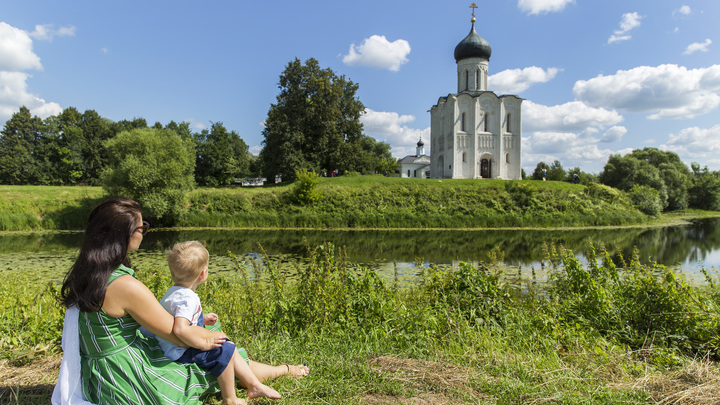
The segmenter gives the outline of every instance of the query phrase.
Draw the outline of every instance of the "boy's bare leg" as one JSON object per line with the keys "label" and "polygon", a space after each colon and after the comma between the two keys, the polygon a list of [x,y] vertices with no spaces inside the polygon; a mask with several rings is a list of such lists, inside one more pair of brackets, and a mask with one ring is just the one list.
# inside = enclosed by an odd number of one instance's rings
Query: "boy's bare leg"
{"label": "boy's bare leg", "polygon": [[[234,377],[235,379],[235,372],[234,367],[230,364],[229,364],[217,379],[223,399],[223,405],[246,405],[246,401],[242,399],[237,398],[235,390]],[[236,353],[232,356],[235,357]]]}
{"label": "boy's bare leg", "polygon": [[286,375],[297,376],[301,377],[309,374],[309,368],[304,365],[285,365],[273,366],[257,362],[250,360],[249,363],[250,368],[260,381],[264,381]]}
{"label": "boy's bare leg", "polygon": [[232,359],[235,371],[235,377],[240,385],[247,389],[248,394],[248,398],[253,399],[251,398],[265,397],[273,399],[278,399],[282,397],[276,390],[263,384],[259,378],[255,375],[253,371],[242,356],[235,352]]}

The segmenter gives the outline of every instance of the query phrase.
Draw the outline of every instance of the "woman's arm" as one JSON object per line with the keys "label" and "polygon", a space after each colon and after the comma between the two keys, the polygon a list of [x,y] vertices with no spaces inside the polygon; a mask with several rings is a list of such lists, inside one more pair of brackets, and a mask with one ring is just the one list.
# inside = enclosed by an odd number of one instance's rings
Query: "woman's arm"
{"label": "woman's arm", "polygon": [[[188,346],[205,350],[199,347],[207,342],[198,335],[196,326],[191,326],[189,320],[183,317],[175,317],[174,320],[173,332],[175,336]],[[222,342],[223,342],[227,339],[223,336],[215,342],[215,346],[220,347]]]}
{"label": "woman's arm", "polygon": [[[130,276],[120,276],[108,286],[102,307],[108,315],[117,318],[129,315],[142,326],[156,335],[183,347],[189,346],[172,333],[175,321],[174,317],[163,308],[149,289],[141,282]],[[221,332],[214,332],[201,327],[194,326],[192,331],[198,340],[194,346],[202,350],[210,350],[220,342],[224,341],[228,338]]]}

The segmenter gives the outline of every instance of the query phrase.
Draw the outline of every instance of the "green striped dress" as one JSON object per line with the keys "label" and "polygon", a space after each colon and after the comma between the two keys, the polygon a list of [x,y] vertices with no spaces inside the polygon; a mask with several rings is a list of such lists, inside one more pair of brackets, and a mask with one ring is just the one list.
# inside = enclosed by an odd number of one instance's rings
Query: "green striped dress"
{"label": "green striped dress", "polygon": [[[183,364],[168,360],[153,337],[144,337],[139,330],[140,325],[129,315],[119,318],[110,317],[102,309],[97,312],[80,312],[79,319],[81,366],[83,389],[86,399],[95,404],[185,404],[197,402],[219,391],[215,376],[193,364]],[[122,275],[136,276],[133,270],[122,265],[110,275],[109,284]]]}

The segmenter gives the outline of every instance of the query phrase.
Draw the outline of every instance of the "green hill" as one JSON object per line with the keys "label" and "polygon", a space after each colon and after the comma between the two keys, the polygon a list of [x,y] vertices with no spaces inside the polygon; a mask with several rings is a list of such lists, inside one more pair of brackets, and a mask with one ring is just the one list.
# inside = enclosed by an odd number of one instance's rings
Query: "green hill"
{"label": "green hill", "polygon": [[[646,223],[652,219],[634,208],[625,193],[595,183],[587,187],[563,182],[529,181],[406,179],[377,176],[351,176],[320,178],[317,187],[317,199],[309,204],[300,204],[295,200],[296,184],[269,185],[264,187],[199,188],[188,194],[188,203],[175,225],[185,227],[223,227],[368,228],[458,228],[592,226],[637,224]],[[7,186],[0,186],[0,230],[65,229],[82,229],[90,209],[107,196],[100,187]]]}

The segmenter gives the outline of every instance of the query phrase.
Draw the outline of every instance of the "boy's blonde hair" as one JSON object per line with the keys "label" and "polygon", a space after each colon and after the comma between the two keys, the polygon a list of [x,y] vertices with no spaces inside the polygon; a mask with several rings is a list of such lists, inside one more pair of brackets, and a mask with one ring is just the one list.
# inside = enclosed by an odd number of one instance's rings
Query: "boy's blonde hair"
{"label": "boy's blonde hair", "polygon": [[194,281],[202,271],[208,267],[209,261],[209,253],[205,247],[199,241],[188,241],[175,244],[172,249],[167,252],[169,266],[173,281],[177,283],[185,283]]}

